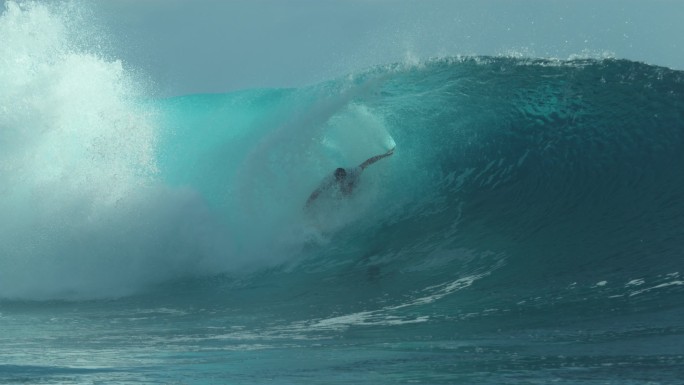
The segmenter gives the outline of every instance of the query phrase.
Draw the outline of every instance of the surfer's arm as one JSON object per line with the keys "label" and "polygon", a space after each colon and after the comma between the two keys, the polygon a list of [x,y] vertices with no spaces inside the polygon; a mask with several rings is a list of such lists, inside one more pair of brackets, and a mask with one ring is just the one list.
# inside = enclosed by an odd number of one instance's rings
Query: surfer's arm
{"label": "surfer's arm", "polygon": [[314,201],[318,198],[321,193],[331,187],[331,186],[334,182],[334,179],[330,178],[327,179],[329,180],[324,180],[318,188],[312,192],[307,201],[305,206],[307,207]]}
{"label": "surfer's arm", "polygon": [[377,155],[368,159],[358,166],[362,169],[364,169],[368,166],[376,162],[381,159],[389,156],[393,154],[394,148],[394,147],[387,152],[385,154]]}
{"label": "surfer's arm", "polygon": [[311,203],[317,199],[323,189],[319,188],[312,192],[312,193],[308,199],[305,206],[307,207],[310,206]]}

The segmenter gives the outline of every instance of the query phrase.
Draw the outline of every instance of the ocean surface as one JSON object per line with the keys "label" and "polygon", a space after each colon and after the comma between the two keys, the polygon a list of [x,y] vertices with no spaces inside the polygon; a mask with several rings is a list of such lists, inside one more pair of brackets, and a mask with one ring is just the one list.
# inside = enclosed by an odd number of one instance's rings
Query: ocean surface
{"label": "ocean surface", "polygon": [[[290,89],[253,89],[221,94],[154,98],[118,60],[84,47],[62,14],[40,4],[8,2],[0,22],[0,384],[42,384],[680,384],[684,383],[684,72],[615,58],[560,60],[500,57],[448,57],[378,66],[310,86]],[[394,154],[368,167],[350,199],[325,196],[306,209],[308,195],[337,167],[353,167],[396,146]]]}

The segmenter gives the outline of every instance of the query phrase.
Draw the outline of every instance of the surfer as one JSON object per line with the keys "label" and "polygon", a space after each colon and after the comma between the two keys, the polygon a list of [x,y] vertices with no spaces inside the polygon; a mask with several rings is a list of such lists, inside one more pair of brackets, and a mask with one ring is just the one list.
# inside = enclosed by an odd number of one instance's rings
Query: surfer
{"label": "surfer", "polygon": [[361,174],[365,168],[381,159],[393,155],[394,147],[383,154],[374,156],[361,163],[358,167],[348,168],[338,168],[329,176],[324,179],[316,190],[312,192],[306,203],[307,207],[318,198],[321,193],[333,189],[338,189],[343,197],[347,197],[351,195],[358,182]]}

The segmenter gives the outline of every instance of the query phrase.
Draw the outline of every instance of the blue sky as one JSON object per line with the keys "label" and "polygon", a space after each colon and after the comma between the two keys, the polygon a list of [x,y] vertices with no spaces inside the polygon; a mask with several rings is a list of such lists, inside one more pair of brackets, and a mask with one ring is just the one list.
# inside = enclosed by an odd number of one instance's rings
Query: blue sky
{"label": "blue sky", "polygon": [[231,91],[245,88],[298,86],[317,82],[379,64],[437,56],[466,55],[521,55],[533,57],[569,58],[575,55],[598,57],[608,55],[684,70],[684,1],[667,0],[343,0],[94,0],[88,3],[93,7],[95,20],[104,27],[113,43],[113,54],[123,60],[126,65],[147,74],[163,95]]}

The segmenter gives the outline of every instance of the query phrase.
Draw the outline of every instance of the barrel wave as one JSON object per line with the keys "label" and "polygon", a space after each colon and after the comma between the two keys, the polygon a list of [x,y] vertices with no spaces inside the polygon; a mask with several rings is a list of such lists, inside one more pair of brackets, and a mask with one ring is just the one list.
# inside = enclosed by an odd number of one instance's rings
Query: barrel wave
{"label": "barrel wave", "polygon": [[[164,111],[169,112],[172,135],[161,168],[175,184],[193,186],[221,216],[232,245],[228,252],[269,269],[252,277],[254,284],[267,282],[279,291],[262,295],[305,307],[315,303],[317,319],[339,313],[351,315],[329,321],[341,328],[357,324],[428,323],[431,335],[440,334],[432,321],[489,317],[505,322],[508,314],[544,312],[546,318],[619,312],[650,311],[677,308],[683,290],[680,274],[683,232],[684,154],[682,73],[624,60],[547,61],[481,57],[439,59],[412,66],[381,67],[347,78],[304,89],[247,91],[239,94],[191,96],[161,102]],[[394,157],[368,168],[357,196],[347,201],[326,203],[313,216],[301,207],[309,194],[335,167],[357,164],[397,143]],[[188,154],[182,149],[189,143],[200,143],[200,152]],[[449,323],[439,323],[450,334]]]}
{"label": "barrel wave", "polygon": [[[145,97],[119,63],[68,45],[57,22],[49,40],[11,29],[18,23],[54,21],[55,16],[35,5],[29,12],[10,2],[0,25],[16,45],[3,45],[0,85],[0,320],[10,332],[3,340],[0,382],[81,383],[97,380],[198,383],[207,378],[245,383],[314,383],[325,376],[332,383],[634,383],[674,383],[684,375],[684,306],[684,72],[620,59],[543,60],[500,57],[445,57],[409,64],[384,65],[319,84],[295,89],[261,89],[160,99]],[[308,195],[337,167],[352,167],[395,146],[394,154],[365,169],[355,194],[347,199],[328,199],[306,209]]]}

